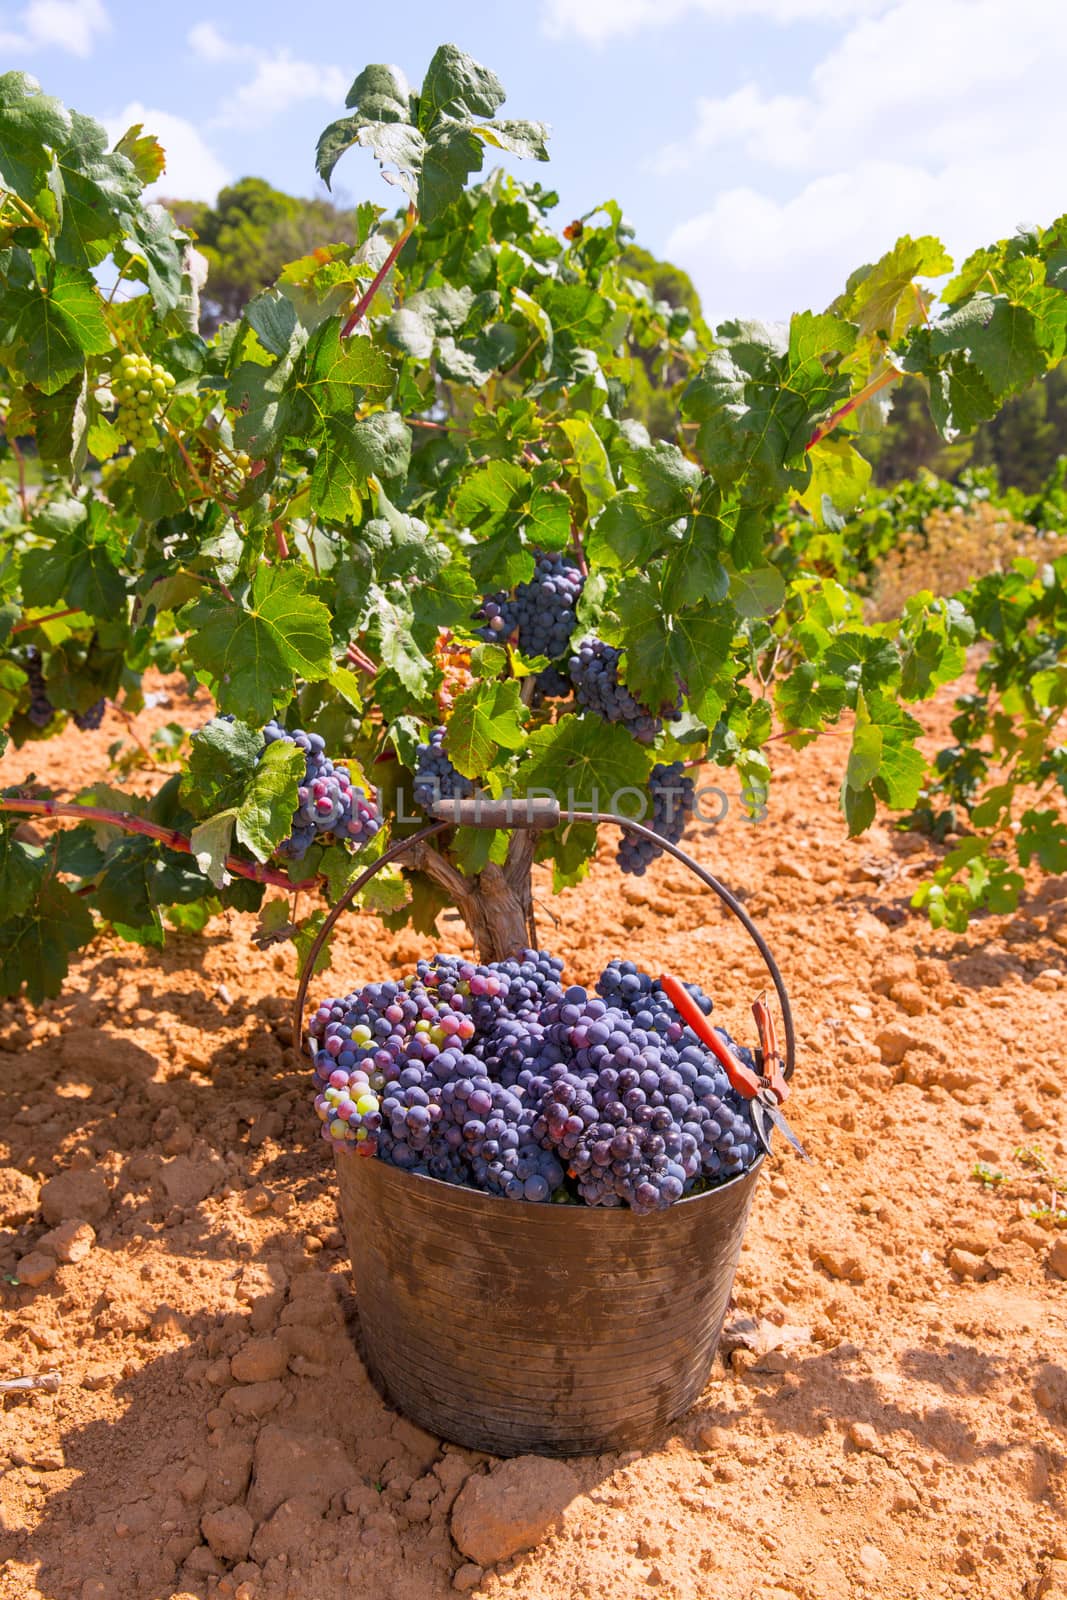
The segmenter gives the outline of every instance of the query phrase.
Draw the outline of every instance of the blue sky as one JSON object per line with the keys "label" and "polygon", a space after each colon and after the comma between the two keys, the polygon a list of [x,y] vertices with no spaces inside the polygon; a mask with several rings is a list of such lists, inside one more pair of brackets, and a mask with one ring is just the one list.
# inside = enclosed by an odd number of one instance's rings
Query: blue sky
{"label": "blue sky", "polygon": [[[710,315],[784,316],[794,309],[825,306],[853,267],[883,251],[899,233],[937,232],[957,255],[1030,219],[1047,222],[1067,209],[1067,94],[1067,8],[1057,0],[543,0],[363,6],[321,0],[306,13],[280,0],[168,7],[157,25],[142,0],[20,0],[0,6],[0,68],[23,66],[61,99],[104,120],[116,135],[134,119],[158,133],[170,157],[161,193],[208,196],[223,182],[254,173],[294,192],[314,193],[313,147],[321,127],[341,111],[348,82],[368,60],[396,61],[416,82],[438,42],[453,41],[495,69],[508,89],[507,113],[551,123],[553,163],[526,169],[561,192],[560,223],[610,196],[619,199],[643,243],[691,271]],[[391,198],[369,156],[353,152],[338,169],[336,183],[345,198]]]}

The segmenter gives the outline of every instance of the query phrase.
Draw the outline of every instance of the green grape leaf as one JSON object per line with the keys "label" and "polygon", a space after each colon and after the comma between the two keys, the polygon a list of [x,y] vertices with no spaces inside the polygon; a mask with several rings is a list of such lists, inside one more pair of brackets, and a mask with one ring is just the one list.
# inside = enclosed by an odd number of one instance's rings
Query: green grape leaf
{"label": "green grape leaf", "polygon": [[103,260],[110,247],[121,240],[123,230],[134,227],[140,211],[141,181],[131,161],[122,153],[109,151],[106,129],[96,121],[75,111],[70,113],[70,135],[56,150],[56,160],[63,187],[62,225],[56,243],[57,260],[79,266],[93,266]]}
{"label": "green grape leaf", "polygon": [[166,152],[154,135],[144,134],[142,122],[130,126],[114,145],[114,151],[129,160],[142,183],[148,185],[162,176],[166,166]]}
{"label": "green grape leaf", "polygon": [[394,671],[405,689],[417,697],[427,692],[435,671],[433,664],[424,654],[416,642],[412,631],[413,613],[411,596],[394,597],[377,588],[371,588],[370,595],[382,664]]}
{"label": "green grape leaf", "polygon": [[444,44],[436,50],[427,69],[418,97],[418,125],[425,134],[442,117],[468,120],[474,117],[492,117],[504,102],[505,90],[496,75],[452,44]]}
{"label": "green grape leaf", "polygon": [[615,494],[616,490],[604,444],[592,424],[585,418],[562,419],[558,425],[569,441],[577,463],[579,481],[591,516],[595,516]]}
{"label": "green grape leaf", "polygon": [[843,678],[827,670],[824,664],[801,661],[788,677],[778,683],[775,696],[777,709],[787,728],[820,730],[828,723],[836,720],[846,702],[846,685]]}
{"label": "green grape leaf", "polygon": [[123,839],[112,848],[94,893],[93,905],[101,914],[127,937],[144,928],[159,929],[158,906],[198,900],[204,895],[204,877],[189,855],[172,851],[145,836]]}
{"label": "green grape leaf", "polygon": [[877,808],[875,795],[869,784],[858,788],[854,787],[846,779],[841,788],[841,806],[846,818],[849,837],[854,838],[871,826],[875,819]]}
{"label": "green grape leaf", "polygon": [[834,303],[831,309],[835,315],[856,322],[861,340],[899,340],[911,326],[925,319],[925,307],[912,281],[918,277],[937,278],[952,270],[952,261],[937,238],[927,235],[914,240],[905,234],[876,264],[859,269],[851,275],[845,292]]}
{"label": "green grape leaf", "polygon": [[564,716],[556,723],[534,731],[529,737],[528,756],[519,769],[522,795],[549,794],[556,797],[564,808],[610,810],[615,800],[626,803],[623,791],[645,787],[652,757],[621,725],[607,724],[594,716]]}
{"label": "green grape leaf", "polygon": [[55,998],[60,992],[69,969],[69,954],[91,942],[95,932],[93,920],[84,901],[52,877],[45,881],[37,898],[19,913],[0,924],[0,994],[13,998],[24,990],[31,1004],[38,1005],[46,998]]}
{"label": "green grape leaf", "polygon": [[289,836],[298,802],[297,789],[305,775],[305,756],[301,748],[283,741],[275,741],[263,751],[237,813],[236,822],[236,837],[260,862],[265,862],[281,842]]}
{"label": "green grape leaf", "polygon": [[[305,756],[297,746],[281,740],[265,747],[261,730],[216,717],[202,727],[192,739],[187,769],[181,778],[180,796],[194,817],[210,820],[224,812],[236,826],[237,837],[261,862],[266,860],[280,841],[289,835],[297,801],[296,786],[304,778]],[[215,853],[221,861],[228,851],[231,828],[226,833],[225,846]]]}
{"label": "green grape leaf", "polygon": [[735,619],[730,605],[698,605],[671,616],[665,611],[655,582],[646,576],[631,577],[620,588],[616,602],[617,624],[605,618],[601,633],[609,642],[624,648],[623,678],[631,693],[654,712],[675,702],[682,685],[691,705],[695,706],[708,691],[717,690],[719,676],[729,654]]}
{"label": "green grape leaf", "polygon": [[1048,363],[1039,341],[1037,325],[1031,311],[1000,295],[976,294],[964,304],[938,321],[931,331],[930,344],[935,355],[965,351],[992,392],[997,398],[1024,386],[1045,371]]}
{"label": "green grape leaf", "polygon": [[528,472],[510,462],[497,459],[468,475],[455,497],[454,512],[457,523],[479,532],[490,532],[509,514],[518,513],[530,493],[532,481]]}
{"label": "green grape leaf", "polygon": [[1022,814],[1020,830],[1016,836],[1016,846],[1020,862],[1027,867],[1035,857],[1043,870],[1051,875],[1067,872],[1067,825],[1055,811],[1029,808]]}
{"label": "green grape leaf", "polygon": [[226,870],[226,861],[231,851],[236,815],[234,810],[230,809],[219,813],[198,824],[191,832],[190,841],[192,854],[200,870],[216,888],[223,888],[229,883],[229,875]]}
{"label": "green grape leaf", "polygon": [[515,751],[522,749],[526,740],[519,683],[513,679],[503,682],[493,681],[474,684],[457,697],[448,721],[448,753],[453,764],[462,775],[472,779],[482,779],[495,760],[500,749]]}
{"label": "green grape leaf", "polygon": [[38,82],[28,74],[17,70],[0,75],[0,169],[5,187],[23,196],[33,195],[43,186],[51,171],[54,159],[53,152],[65,146],[71,135],[71,116],[59,101],[42,93]]}
{"label": "green grape leaf", "polygon": [[787,337],[777,328],[758,323],[730,322],[717,329],[719,345],[683,393],[683,412],[700,425],[696,444],[711,473],[724,488],[748,480],[748,494],[766,499],[790,489],[804,489],[811,471],[803,455],[814,429],[849,395],[850,380],[838,367],[855,346],[855,326],[828,314],[817,316],[806,312],[792,317]]}
{"label": "green grape leaf", "polygon": [[481,170],[484,154],[483,146],[471,125],[441,117],[436,123],[426,142],[416,194],[417,205],[421,216],[428,224],[433,222],[462,194],[469,174]]}
{"label": "green grape leaf", "polygon": [[84,369],[86,354],[101,354],[111,349],[111,339],[103,313],[99,293],[90,274],[73,267],[60,265],[55,268],[51,288],[14,291],[8,296],[8,307],[21,306],[14,337],[23,345],[23,366],[27,380],[46,394],[54,394]]}
{"label": "green grape leaf", "polygon": [[786,591],[784,579],[776,567],[767,566],[731,574],[729,582],[730,600],[739,616],[749,619],[769,616],[780,610],[785,601]]}
{"label": "green grape leaf", "polygon": [[867,491],[871,476],[871,466],[847,439],[822,439],[807,454],[812,470],[811,481],[798,499],[810,512],[818,524],[823,525],[829,520],[828,512],[842,513],[855,507]]}
{"label": "green grape leaf", "polygon": [[42,849],[25,844],[15,838],[13,828],[5,826],[0,831],[0,919],[6,920],[21,913],[33,898],[43,877],[46,857]]}
{"label": "green grape leaf", "polygon": [[551,130],[544,123],[521,120],[497,120],[490,122],[477,124],[473,130],[477,137],[493,147],[522,158],[549,161],[547,145]]}
{"label": "green grape leaf", "polygon": [[204,594],[181,612],[181,625],[189,629],[188,650],[192,660],[215,678],[219,708],[249,722],[264,724],[291,689],[298,676],[313,682],[328,678],[332,671],[330,614],[325,605],[308,592],[306,577],[297,567],[259,567],[245,602],[231,601],[215,591]]}
{"label": "green grape leaf", "polygon": [[113,548],[115,533],[106,504],[94,499],[87,504],[67,499],[54,503],[34,524],[39,533],[56,533],[55,542],[49,547],[39,547],[26,553],[23,563],[23,597],[28,606],[49,605],[63,601],[93,617],[112,618],[124,608],[127,589],[126,581],[115,563]]}
{"label": "green grape leaf", "polygon": [[871,721],[862,692],[857,697],[856,715],[845,780],[847,788],[856,793],[865,790],[880,769],[883,750],[882,730]]}

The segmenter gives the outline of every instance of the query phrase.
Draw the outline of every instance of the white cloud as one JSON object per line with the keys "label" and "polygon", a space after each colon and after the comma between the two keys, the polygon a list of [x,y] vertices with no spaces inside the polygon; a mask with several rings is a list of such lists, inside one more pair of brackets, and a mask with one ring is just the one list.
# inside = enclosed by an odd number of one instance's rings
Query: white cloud
{"label": "white cloud", "polygon": [[132,101],[118,115],[104,119],[109,137],[114,143],[132,124],[142,123],[146,131],[157,137],[166,154],[166,169],[162,178],[145,190],[146,195],[214,202],[220,189],[230,181],[231,174],[205,141],[197,127],[185,118]]}
{"label": "white cloud", "polygon": [[230,94],[213,122],[213,126],[249,129],[265,125],[291,105],[308,100],[321,100],[335,106],[342,105],[352,77],[334,65],[322,66],[291,57],[285,50],[269,52],[249,44],[232,42],[212,21],[203,21],[189,30],[187,40],[194,53],[203,61],[214,64],[244,60],[255,65],[253,76]]}
{"label": "white cloud", "polygon": [[256,55],[254,47],[231,43],[212,21],[204,21],[193,26],[188,32],[187,40],[195,55],[206,62],[215,63]]}
{"label": "white cloud", "polygon": [[719,173],[739,161],[765,171],[765,179],[713,189],[702,209],[673,230],[665,252],[694,274],[709,313],[781,315],[793,306],[824,306],[840,288],[850,269],[886,250],[900,233],[936,233],[957,258],[1026,220],[1049,221],[1067,208],[1061,153],[1067,138],[1067,100],[1061,91],[1067,64],[1067,11],[1041,0],[1012,0],[1008,19],[1005,0],[896,0],[881,16],[860,18],[814,69],[804,95],[774,95],[749,82],[723,97],[700,100],[691,137],[662,149],[653,164],[661,172]]}
{"label": "white cloud", "polygon": [[591,44],[602,44],[612,38],[628,36],[647,28],[663,28],[695,15],[723,21],[764,19],[781,24],[817,21],[839,21],[882,12],[892,0],[542,0],[542,28],[550,37],[576,36]]}
{"label": "white cloud", "polygon": [[110,29],[110,19],[100,0],[30,0],[19,15],[15,32],[0,32],[0,49],[18,53],[53,47],[65,50],[80,57],[88,57],[92,52],[98,35],[106,34]]}

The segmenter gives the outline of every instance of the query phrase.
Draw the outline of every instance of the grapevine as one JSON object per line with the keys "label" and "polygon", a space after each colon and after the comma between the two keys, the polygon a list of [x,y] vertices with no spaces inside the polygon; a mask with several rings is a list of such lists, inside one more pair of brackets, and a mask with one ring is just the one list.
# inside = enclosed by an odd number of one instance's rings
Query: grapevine
{"label": "grapevine", "polygon": [[[647,791],[666,838],[685,818],[666,809],[668,777],[705,762],[732,769],[752,816],[771,804],[774,752],[843,725],[840,797],[848,830],[950,808],[971,829],[917,893],[917,909],[957,927],[978,909],[1011,909],[1030,869],[1065,870],[1062,641],[1067,633],[1067,557],[1045,548],[950,595],[908,592],[893,614],[863,611],[893,514],[865,495],[864,431],[880,425],[901,374],[923,388],[942,436],[967,433],[1064,358],[1066,219],[1028,228],[953,267],[937,240],[904,238],[845,285],[829,310],[798,312],[784,329],[703,320],[655,297],[628,269],[633,234],[614,200],[555,232],[550,189],[483,166],[495,149],[532,164],[548,160],[545,126],[499,113],[505,93],[494,73],[452,45],[440,46],[415,90],[390,66],[365,68],[317,146],[318,176],[359,184],[375,158],[404,195],[399,211],[360,205],[360,242],[309,249],[220,333],[201,334],[188,234],[143,196],[163,158],[148,134],[117,142],[17,71],[0,76],[0,121],[20,134],[0,148],[2,438],[17,462],[16,486],[0,485],[6,556],[0,580],[0,722],[16,746],[114,711],[127,730],[141,705],[146,671],[179,672],[211,694],[218,716],[173,751],[178,770],[151,796],[87,790],[60,798],[8,787],[0,797],[0,974],[4,993],[55,994],[71,958],[103,930],[154,944],[175,906],[203,924],[221,908],[258,909],[268,888],[286,894],[283,923],[305,941],[306,919],[356,871],[351,852],[398,850],[386,914],[428,936],[444,906],[459,908],[485,965],[537,948],[531,868],[549,862],[561,887],[597,869],[594,829],[561,827],[534,838],[451,829],[406,851],[407,803],[474,794]],[[923,709],[936,689],[961,677],[974,642],[986,647],[978,705],[958,710],[972,759],[925,760]],[[46,815],[77,833],[64,872],[16,832],[19,815]],[[634,372],[667,374],[656,439],[631,414]],[[106,261],[139,293],[114,296],[97,279]],[[623,867],[649,866],[649,851],[624,849]],[[1062,485],[1045,495],[1041,516],[1062,507]],[[381,1140],[396,1138],[382,1100]]]}

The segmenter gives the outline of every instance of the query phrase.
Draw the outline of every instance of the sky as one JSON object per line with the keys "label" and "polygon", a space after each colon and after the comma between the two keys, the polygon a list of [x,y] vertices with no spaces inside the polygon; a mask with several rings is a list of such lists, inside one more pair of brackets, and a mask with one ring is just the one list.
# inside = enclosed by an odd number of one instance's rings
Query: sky
{"label": "sky", "polygon": [[[0,70],[23,67],[66,103],[103,121],[116,138],[133,121],[157,134],[169,155],[163,195],[211,199],[225,182],[256,174],[293,193],[319,193],[312,160],[317,134],[340,113],[351,78],[369,61],[395,62],[417,83],[436,45],[452,41],[495,70],[509,92],[505,115],[543,120],[552,126],[551,165],[522,164],[524,171],[559,191],[559,226],[610,198],[619,200],[641,243],[690,272],[712,321],[731,316],[787,317],[792,310],[825,308],[855,266],[877,258],[901,233],[939,235],[956,258],[1028,221],[1047,223],[1067,210],[1067,5],[1061,0],[523,0],[454,0],[446,7],[423,0],[374,7],[320,0],[305,14],[289,0],[189,0],[173,8],[127,0],[0,0]],[[395,202],[368,153],[352,151],[338,167],[334,182],[339,199]]]}

